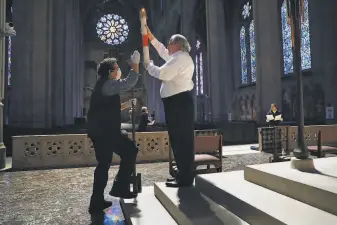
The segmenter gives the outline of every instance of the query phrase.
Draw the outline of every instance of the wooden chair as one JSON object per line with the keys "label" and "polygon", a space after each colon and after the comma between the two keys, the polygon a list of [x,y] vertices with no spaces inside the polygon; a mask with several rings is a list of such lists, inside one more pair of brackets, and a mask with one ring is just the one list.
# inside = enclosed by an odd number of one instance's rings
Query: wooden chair
{"label": "wooden chair", "polygon": [[[195,154],[194,167],[196,173],[199,174],[218,172],[222,172],[222,135],[218,135],[214,136],[195,136],[194,141]],[[170,146],[169,157],[169,172],[172,177],[177,177],[177,169],[173,154],[171,147]],[[206,168],[197,168],[201,166],[206,166]]]}
{"label": "wooden chair", "polygon": [[319,158],[325,157],[326,153],[333,154],[337,154],[337,147],[333,146],[330,146],[329,144],[334,145],[337,143],[333,144],[331,144],[332,140],[327,139],[322,133],[321,130],[319,130],[317,140],[317,145],[313,146],[309,146],[307,147],[310,153],[311,154],[316,156]]}

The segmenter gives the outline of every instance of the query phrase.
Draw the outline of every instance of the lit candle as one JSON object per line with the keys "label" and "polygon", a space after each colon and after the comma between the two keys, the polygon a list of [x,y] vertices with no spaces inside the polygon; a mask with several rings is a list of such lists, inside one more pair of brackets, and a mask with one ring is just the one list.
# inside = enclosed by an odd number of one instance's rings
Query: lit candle
{"label": "lit candle", "polygon": [[143,53],[144,63],[147,64],[150,62],[149,49],[149,43],[147,31],[146,27],[147,23],[147,17],[146,12],[144,8],[142,8],[140,12],[140,13],[141,31],[142,35]]}

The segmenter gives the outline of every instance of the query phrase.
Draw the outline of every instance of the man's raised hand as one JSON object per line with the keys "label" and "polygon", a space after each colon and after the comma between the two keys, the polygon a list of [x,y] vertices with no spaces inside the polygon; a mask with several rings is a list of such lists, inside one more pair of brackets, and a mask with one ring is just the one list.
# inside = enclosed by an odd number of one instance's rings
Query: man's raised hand
{"label": "man's raised hand", "polygon": [[137,73],[139,73],[139,68],[140,58],[140,54],[136,49],[133,54],[131,56],[129,60],[127,60],[128,63],[131,68]]}
{"label": "man's raised hand", "polygon": [[140,54],[136,49],[132,55],[131,55],[130,59],[133,64],[139,64],[140,60]]}
{"label": "man's raised hand", "polygon": [[147,25],[146,24],[147,33],[149,40],[152,41],[155,37],[154,36]]}

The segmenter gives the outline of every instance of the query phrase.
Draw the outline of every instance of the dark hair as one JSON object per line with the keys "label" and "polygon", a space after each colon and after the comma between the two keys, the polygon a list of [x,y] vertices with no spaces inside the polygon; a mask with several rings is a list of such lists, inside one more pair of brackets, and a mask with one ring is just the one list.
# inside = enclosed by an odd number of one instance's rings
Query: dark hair
{"label": "dark hair", "polygon": [[105,58],[104,60],[100,62],[97,68],[97,72],[99,76],[104,77],[108,77],[110,73],[110,71],[114,71],[114,66],[117,62],[117,59],[115,58]]}
{"label": "dark hair", "polygon": [[276,103],[272,103],[271,106],[273,106],[277,108]]}

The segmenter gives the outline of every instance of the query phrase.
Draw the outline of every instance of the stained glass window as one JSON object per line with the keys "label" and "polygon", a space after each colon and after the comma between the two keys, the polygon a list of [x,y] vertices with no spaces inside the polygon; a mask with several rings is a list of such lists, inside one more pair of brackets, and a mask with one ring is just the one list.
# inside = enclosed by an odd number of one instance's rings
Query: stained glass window
{"label": "stained glass window", "polygon": [[196,91],[197,95],[203,94],[204,93],[203,78],[203,57],[202,52],[200,48],[201,43],[198,39],[196,45],[196,57],[195,61],[196,69]]}
{"label": "stained glass window", "polygon": [[248,2],[243,6],[242,15],[244,19],[246,19],[250,16],[251,10],[252,6],[251,8],[250,2]]}
{"label": "stained glass window", "polygon": [[11,37],[8,37],[8,66],[7,64],[8,68],[8,72],[7,77],[8,75],[8,86],[12,85],[11,84],[11,54],[12,42]]}
{"label": "stained glass window", "polygon": [[196,85],[195,83],[196,89],[196,93],[199,94],[199,68],[198,70],[199,66],[199,58],[197,54],[196,56],[196,60],[195,58],[196,62],[195,60],[196,64],[195,62],[196,66],[196,71],[195,69],[196,73]]}
{"label": "stained glass window", "polygon": [[117,45],[121,44],[126,41],[129,33],[129,28],[127,22],[121,16],[113,14],[107,14],[100,18],[97,24],[96,29],[98,37],[104,42],[111,45]]}
{"label": "stained glass window", "polygon": [[247,57],[246,40],[246,31],[244,26],[242,26],[240,32],[240,38],[241,56],[241,82],[242,84],[246,84],[248,83],[248,79],[247,62]]}
{"label": "stained glass window", "polygon": [[308,8],[308,0],[304,0],[305,5],[304,6],[304,13],[305,17],[304,20],[301,25],[301,41],[302,39],[301,46],[301,63],[302,69],[311,69],[311,56],[310,37],[309,21]]}
{"label": "stained glass window", "polygon": [[249,33],[250,31],[250,47],[251,65],[251,80],[252,82],[256,82],[256,56],[255,39],[254,22],[254,20],[252,20],[250,24]]}
{"label": "stained glass window", "polygon": [[200,80],[199,78],[200,92],[198,93],[202,94],[204,93],[203,78],[203,56],[201,51],[199,54],[199,74]]}
{"label": "stained glass window", "polygon": [[255,34],[255,28],[254,21],[252,15],[252,10],[251,1],[247,1],[243,6],[241,11],[242,19],[242,23],[240,31],[240,37],[241,59],[241,84],[245,84],[252,83],[256,82],[256,57]]}
{"label": "stained glass window", "polygon": [[[283,2],[281,9],[282,31],[283,47],[284,69],[284,73],[285,75],[293,72],[294,67],[293,66],[293,62],[292,41],[291,28],[287,20],[287,12],[286,1]],[[305,18],[301,25],[301,63],[302,69],[311,69],[311,59],[310,36],[309,22],[308,7],[308,0],[304,0],[305,7],[304,8],[305,12],[304,13]]]}
{"label": "stained glass window", "polygon": [[283,3],[281,9],[282,30],[283,48],[284,68],[284,74],[288,74],[293,72],[293,58],[292,45],[292,41],[291,28],[288,22],[287,12],[286,1],[283,1]]}

